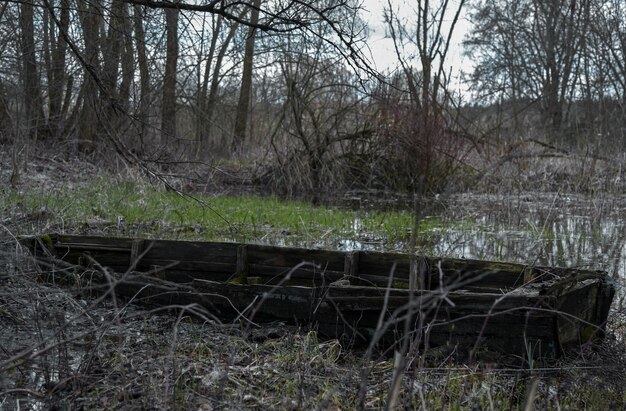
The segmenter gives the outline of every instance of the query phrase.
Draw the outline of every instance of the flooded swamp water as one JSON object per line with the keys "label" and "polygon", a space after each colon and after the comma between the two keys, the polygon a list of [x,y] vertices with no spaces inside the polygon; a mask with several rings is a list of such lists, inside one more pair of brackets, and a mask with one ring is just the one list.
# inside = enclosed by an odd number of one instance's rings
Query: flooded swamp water
{"label": "flooded swamp water", "polygon": [[[431,241],[424,251],[443,256],[517,262],[527,264],[601,269],[608,271],[614,279],[626,279],[626,197],[601,198],[597,199],[571,195],[538,193],[515,196],[479,195],[460,195],[452,198],[445,208],[433,215],[444,221],[444,227],[436,229],[429,237]],[[451,222],[446,227],[445,222]]]}
{"label": "flooded swamp water", "polygon": [[[523,264],[587,268],[606,270],[616,280],[626,280],[626,195],[605,195],[594,197],[573,194],[551,193],[526,193],[515,195],[475,194],[455,194],[445,198],[438,198],[425,206],[422,211],[423,218],[416,238],[416,253],[427,255],[514,262]],[[388,238],[368,232],[363,228],[363,221],[369,210],[378,208],[375,200],[367,203],[367,207],[355,211],[350,230],[330,235],[320,239],[305,239],[297,236],[267,237],[271,244],[351,250],[388,251],[411,252],[409,242],[411,227],[407,227],[406,233]],[[387,199],[381,206],[388,208],[395,204]],[[406,207],[407,199],[401,199],[402,204]]]}
{"label": "flooded swamp water", "polygon": [[[557,193],[525,193],[517,195],[463,194],[453,196],[433,207],[425,219],[433,222],[417,235],[417,252],[428,255],[513,262],[531,265],[553,266],[605,270],[614,281],[617,291],[613,306],[615,312],[626,315],[626,195],[603,195],[592,197],[574,194]],[[397,249],[407,251],[407,243],[389,244],[382,239],[378,241],[339,240],[340,245],[346,249],[386,250]]]}

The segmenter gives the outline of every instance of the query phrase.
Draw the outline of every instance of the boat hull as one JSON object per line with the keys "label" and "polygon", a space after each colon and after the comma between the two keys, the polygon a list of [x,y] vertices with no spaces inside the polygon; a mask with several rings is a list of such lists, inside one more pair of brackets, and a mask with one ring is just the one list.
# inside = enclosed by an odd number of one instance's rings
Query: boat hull
{"label": "boat hull", "polygon": [[461,259],[433,258],[394,253],[329,251],[247,244],[59,235],[53,234],[22,239],[40,265],[47,281],[72,283],[80,288],[103,292],[111,291],[111,283],[117,295],[163,305],[180,305],[199,304],[221,321],[242,321],[248,325],[268,321],[282,321],[310,326],[329,337],[356,343],[392,345],[408,337],[425,347],[448,346],[467,353],[484,349],[527,357],[556,357],[569,350],[603,337],[614,288],[605,272]]}

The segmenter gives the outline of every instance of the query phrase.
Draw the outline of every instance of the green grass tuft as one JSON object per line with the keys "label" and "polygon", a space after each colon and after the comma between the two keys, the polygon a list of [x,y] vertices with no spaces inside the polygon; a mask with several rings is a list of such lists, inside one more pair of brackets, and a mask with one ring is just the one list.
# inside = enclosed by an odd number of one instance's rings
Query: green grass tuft
{"label": "green grass tuft", "polygon": [[1,200],[0,206],[7,209],[13,209],[17,206],[27,214],[45,216],[47,224],[69,227],[89,226],[105,229],[114,227],[128,235],[146,234],[151,236],[216,240],[275,242],[287,244],[330,244],[338,238],[358,239],[363,236],[393,243],[407,240],[412,224],[412,214],[402,211],[394,212],[354,211],[325,206],[316,206],[303,202],[282,200],[272,197],[246,196],[217,196],[197,195],[192,198],[134,182],[97,179],[85,187],[72,190],[63,190],[53,193],[27,191],[22,193],[12,192]]}

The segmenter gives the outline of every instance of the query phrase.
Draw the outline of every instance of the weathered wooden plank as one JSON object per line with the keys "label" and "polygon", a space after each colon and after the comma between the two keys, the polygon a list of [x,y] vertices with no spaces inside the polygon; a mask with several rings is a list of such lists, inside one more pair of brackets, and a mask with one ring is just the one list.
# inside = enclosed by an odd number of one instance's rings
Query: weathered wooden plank
{"label": "weathered wooden plank", "polygon": [[327,283],[335,281],[343,277],[343,272],[332,271],[313,268],[309,265],[303,266],[299,268],[267,265],[257,264],[250,263],[249,266],[249,275],[265,277],[277,277],[284,278],[289,274],[291,278],[297,279],[297,278],[310,280],[311,285],[325,282]]}
{"label": "weathered wooden plank", "polygon": [[431,259],[429,263],[430,267],[431,279],[434,288],[443,283],[446,285],[458,284],[496,288],[515,288],[524,284],[524,277],[526,266],[519,264],[515,264],[495,262],[488,262],[477,260],[471,260],[447,259],[444,258],[440,259]]}
{"label": "weathered wooden plank", "polygon": [[49,237],[53,240],[56,247],[69,247],[73,248],[78,247],[83,247],[91,249],[102,248],[108,248],[114,250],[130,250],[134,239],[130,238],[115,238],[98,236],[57,234],[50,234]]}
{"label": "weathered wooden plank", "polygon": [[215,261],[224,263],[229,262],[236,263],[237,251],[239,244],[233,243],[219,243],[191,242],[168,240],[155,240],[151,241],[147,241],[145,246],[148,250],[144,259],[156,258],[183,261],[189,260],[196,261],[215,262]]}
{"label": "weathered wooden plank", "polygon": [[[449,294],[445,300],[427,295],[417,296],[412,300],[407,296],[374,296],[370,295],[338,296],[329,292],[325,298],[331,301],[343,310],[378,310],[385,305],[392,309],[407,304],[411,301],[414,307],[420,307],[424,310],[431,310],[438,307],[463,314],[490,313],[497,313],[508,310],[519,311],[530,311],[533,307],[545,309],[549,302],[536,299],[519,297],[497,301],[496,296],[483,295],[477,298]],[[454,305],[451,309],[450,304]]]}
{"label": "weathered wooden plank", "polygon": [[604,323],[597,318],[597,307],[601,304],[599,300],[602,298],[601,290],[601,281],[598,279],[588,279],[581,283],[574,282],[565,290],[559,294],[555,307],[557,311],[557,322],[559,341],[562,347],[574,345],[580,345],[603,333]]}
{"label": "weathered wooden plank", "polygon": [[[532,356],[554,356],[558,354],[558,349],[555,345],[553,320],[550,316],[532,317],[533,323],[539,323],[538,327],[524,327],[526,316],[506,316],[489,317],[485,326],[484,319],[476,318],[470,321],[444,322],[431,318],[424,318],[421,330],[416,320],[410,328],[412,338],[419,337],[422,345],[435,346],[456,346],[462,350],[471,350],[475,347],[481,349],[487,348],[502,352],[519,354],[523,359],[528,352],[530,346]],[[377,334],[382,344],[389,345],[401,339],[405,328],[403,321],[388,324],[385,332],[381,335],[377,330],[377,316],[363,317],[354,316],[353,313],[345,313],[340,317],[326,314],[322,318],[316,317],[319,331],[327,335],[347,339],[361,339],[367,343]],[[514,324],[510,328],[506,324]]]}
{"label": "weathered wooden plank", "polygon": [[359,269],[359,259],[360,251],[351,251],[345,253],[344,262],[344,275],[352,282],[357,283],[360,272]]}
{"label": "weathered wooden plank", "polygon": [[[360,273],[357,280],[358,281],[354,282],[350,278],[351,284],[358,286],[363,286],[377,288],[387,288],[389,284],[389,277],[380,276],[365,274]],[[408,279],[400,279],[393,277],[391,283],[391,288],[394,288],[408,290],[409,288],[409,283]]]}
{"label": "weathered wooden plank", "polygon": [[419,289],[424,289],[424,279],[419,275],[420,271],[424,274],[426,273],[422,270],[420,270],[419,263],[417,259],[413,257],[410,259],[409,278],[409,290],[413,291]]}
{"label": "weathered wooden plank", "polygon": [[234,273],[232,270],[224,271],[217,271],[209,272],[203,271],[197,272],[186,270],[181,270],[171,269],[163,270],[158,267],[153,267],[153,272],[152,276],[156,278],[176,283],[190,283],[197,279],[214,281],[227,282],[232,278]]}
{"label": "weathered wooden plank", "polygon": [[[460,259],[438,259],[421,257],[422,268],[420,272],[426,273],[423,280],[426,286],[431,289],[442,285],[458,284],[496,288],[516,287],[524,284],[524,275],[527,271],[525,265]],[[393,272],[394,277],[409,280],[411,271],[411,257],[407,255],[386,253],[362,252],[360,258],[360,273],[381,276],[388,276]]]}
{"label": "weathered wooden plank", "polygon": [[[448,285],[457,281],[471,283],[470,287],[483,287],[502,288],[519,286],[530,279],[553,278],[558,275],[563,275],[564,270],[540,267],[531,269],[519,264],[485,262],[477,260],[437,259],[423,259],[430,267],[430,278],[438,286],[440,275]],[[190,255],[197,260],[201,255],[214,262],[225,262],[235,258],[237,244],[225,243],[210,243],[158,240],[144,240],[154,249],[144,257],[149,259],[155,254],[161,258],[169,256],[173,259],[184,260]],[[346,253],[318,250],[309,250],[263,246],[255,246],[256,256],[259,260],[264,260],[266,266],[291,267],[303,261],[321,262],[328,268],[339,270],[339,262],[343,255],[344,273],[346,269]],[[358,274],[377,273],[374,275],[387,278],[395,262],[396,264],[394,276],[401,278],[410,278],[410,260],[408,256],[401,254],[362,252],[357,254],[363,264],[353,264],[359,267]],[[125,251],[130,246],[132,256],[133,242],[126,239],[103,239],[99,237],[85,237],[85,243],[80,243],[80,236],[59,236],[58,248],[72,246],[74,250],[81,249],[90,249],[96,252],[99,246],[103,252],[107,248],[111,251]],[[351,275],[357,275],[352,268]],[[106,258],[101,253],[99,258]]]}
{"label": "weathered wooden plank", "polygon": [[130,253],[106,250],[90,251],[76,250],[75,248],[55,247],[53,252],[56,257],[72,264],[88,266],[93,260],[97,261],[99,265],[106,267],[112,266],[123,267],[129,267],[131,262]]}
{"label": "weathered wooden plank", "polygon": [[135,264],[139,262],[139,260],[141,257],[144,250],[144,240],[140,239],[135,239],[132,241],[130,257],[131,264]]}
{"label": "weathered wooden plank", "polygon": [[305,287],[276,287],[264,285],[245,285],[225,284],[217,282],[197,280],[193,282],[194,289],[214,304],[227,304],[235,311],[240,312],[248,307],[254,309],[257,305],[263,308],[256,311],[266,318],[277,320],[283,319],[292,321],[296,318],[303,322],[309,319],[315,290]]}
{"label": "weathered wooden plank", "polygon": [[303,262],[309,262],[319,266],[323,270],[327,270],[341,272],[344,270],[344,253],[339,251],[317,250],[312,250],[284,247],[286,248],[268,246],[254,245],[250,245],[248,251],[249,263],[258,265],[282,267],[291,268]]}
{"label": "weathered wooden plank", "polygon": [[[106,238],[91,236],[51,235],[23,240],[40,262],[66,268],[68,263],[89,266],[94,259],[98,263],[84,276],[74,277],[76,268],[55,272],[96,290],[108,287],[97,265],[107,267],[111,272],[126,272],[130,267],[152,275],[127,275],[116,287],[118,294],[163,304],[197,302],[224,319],[251,317],[260,320],[277,320],[314,324],[332,337],[371,338],[376,331],[382,310],[389,327],[382,340],[391,341],[400,337],[404,329],[404,317],[410,317],[412,332],[428,344],[459,344],[494,347],[523,356],[531,343],[557,355],[562,346],[574,345],[602,335],[614,289],[603,272],[457,259],[431,258],[389,253],[324,251],[241,244]],[[243,284],[230,284],[235,274],[243,274]]]}
{"label": "weathered wooden plank", "polygon": [[241,276],[247,277],[249,273],[248,254],[248,245],[240,245],[237,247],[236,266],[236,273]]}
{"label": "weathered wooden plank", "polygon": [[221,273],[228,272],[232,274],[236,272],[236,265],[234,261],[228,263],[218,262],[195,261],[185,260],[175,260],[151,258],[143,258],[137,265],[137,271],[147,271],[157,267],[172,267],[169,269],[174,269],[180,271],[187,271],[201,275],[210,275],[212,273]]}
{"label": "weathered wooden plank", "polygon": [[408,281],[409,275],[410,256],[402,254],[362,251],[360,255],[360,263],[359,270],[360,274],[365,274],[388,277],[392,272],[395,278],[403,279]]}

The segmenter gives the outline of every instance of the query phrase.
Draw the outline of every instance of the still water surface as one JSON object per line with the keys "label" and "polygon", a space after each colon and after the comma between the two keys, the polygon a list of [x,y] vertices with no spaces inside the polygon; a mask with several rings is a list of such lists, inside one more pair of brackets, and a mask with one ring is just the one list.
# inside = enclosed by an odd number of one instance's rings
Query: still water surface
{"label": "still water surface", "polygon": [[[449,197],[430,210],[427,218],[436,221],[418,234],[418,252],[431,255],[516,262],[527,264],[591,268],[606,270],[616,279],[626,279],[626,196],[604,196],[590,197],[557,193],[508,196],[466,194]],[[346,233],[346,238],[334,238],[335,246],[344,249],[391,251],[407,251],[406,241],[391,243],[382,238],[376,238],[360,231],[359,214],[356,213],[352,233]]]}

